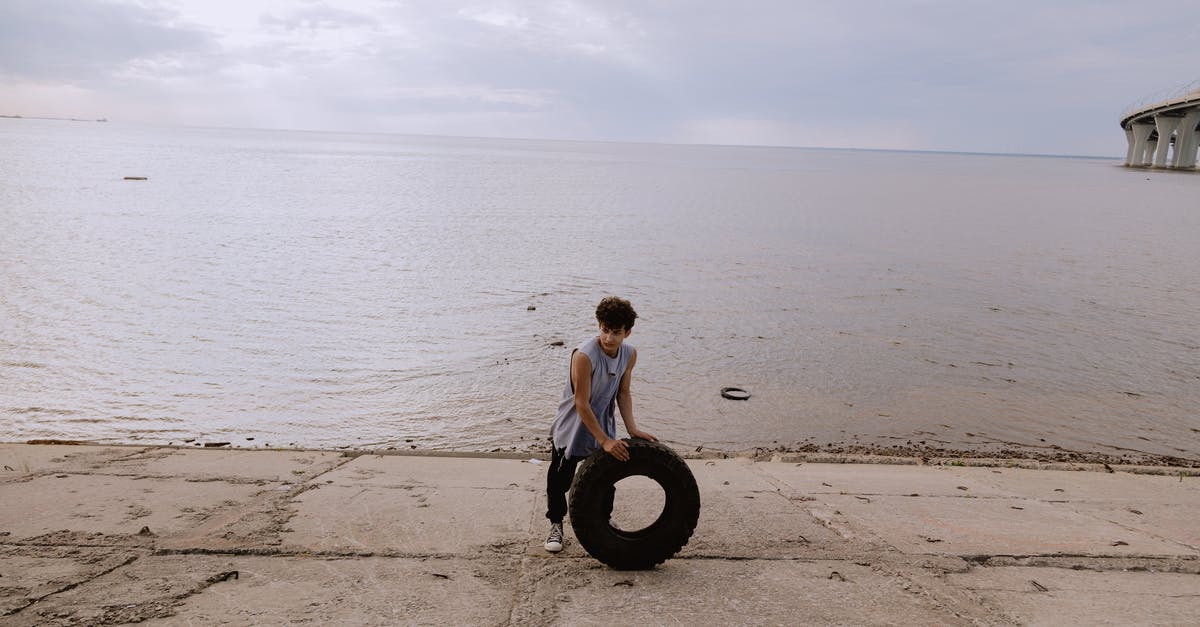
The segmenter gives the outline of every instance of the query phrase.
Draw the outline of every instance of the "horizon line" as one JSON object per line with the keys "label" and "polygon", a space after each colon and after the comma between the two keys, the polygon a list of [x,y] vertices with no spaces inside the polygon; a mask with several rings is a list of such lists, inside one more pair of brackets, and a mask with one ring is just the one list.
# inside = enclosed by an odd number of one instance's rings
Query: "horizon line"
{"label": "horizon line", "polygon": [[[520,137],[497,135],[451,135],[389,131],[372,131],[262,127],[224,126],[143,122],[124,122],[124,124],[192,129],[227,130],[364,135],[390,135],[394,136],[507,141],[535,141],[666,146],[721,148],[750,148],[796,150],[854,151],[982,156],[1062,158],[1105,160],[1120,159],[1120,156],[1108,156],[1062,153],[995,152],[983,150],[969,150],[827,146],[774,145],[770,144],[723,144],[699,142],[691,143],[664,141],[635,140],[590,139],[551,137]],[[42,116],[31,116],[16,114],[0,114],[0,119],[114,123],[109,117],[85,118]],[[123,124],[119,119],[116,124]]]}

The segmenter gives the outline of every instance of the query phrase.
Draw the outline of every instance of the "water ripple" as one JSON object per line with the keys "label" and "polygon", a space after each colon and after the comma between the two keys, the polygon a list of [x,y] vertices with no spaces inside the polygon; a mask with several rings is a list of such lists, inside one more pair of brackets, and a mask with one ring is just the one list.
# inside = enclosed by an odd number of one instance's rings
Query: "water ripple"
{"label": "water ripple", "polygon": [[[1193,410],[1200,405],[1200,355],[1194,328],[1200,266],[1193,235],[1200,230],[1188,177],[1156,177],[1152,204],[1142,177],[1097,160],[421,138],[72,125],[6,120],[0,126],[12,164],[0,176],[0,380],[4,393],[0,438],[55,437],[117,441],[198,438],[312,446],[380,445],[485,450],[534,445],[543,440],[563,386],[571,348],[595,331],[591,310],[604,293],[628,295],[642,314],[630,341],[639,347],[634,404],[640,425],[674,442],[732,448],[921,438],[973,449],[1013,442],[1091,450],[1200,451]],[[730,404],[717,394],[727,384],[752,390],[751,401]],[[146,185],[128,185],[121,172],[149,172]]]}

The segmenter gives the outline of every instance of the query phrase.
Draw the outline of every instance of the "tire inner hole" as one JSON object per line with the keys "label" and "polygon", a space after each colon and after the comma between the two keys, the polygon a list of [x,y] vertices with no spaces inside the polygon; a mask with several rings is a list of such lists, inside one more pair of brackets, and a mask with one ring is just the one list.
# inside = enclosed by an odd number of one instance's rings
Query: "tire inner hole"
{"label": "tire inner hole", "polygon": [[665,509],[665,491],[657,482],[645,476],[636,475],[622,478],[614,484],[614,503],[612,515],[610,519],[611,524],[618,529],[629,532],[642,530],[654,523]]}

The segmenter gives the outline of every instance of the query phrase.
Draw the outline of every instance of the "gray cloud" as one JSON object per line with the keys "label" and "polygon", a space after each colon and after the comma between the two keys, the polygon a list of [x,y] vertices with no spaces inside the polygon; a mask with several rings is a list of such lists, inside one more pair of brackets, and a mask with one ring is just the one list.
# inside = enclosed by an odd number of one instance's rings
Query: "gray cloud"
{"label": "gray cloud", "polygon": [[842,3],[760,0],[754,3],[512,0],[502,3],[380,0],[310,1],[268,15],[198,4],[204,0],[170,0],[204,27],[180,26],[180,16],[129,4],[60,0],[0,2],[0,73],[36,83],[86,81],[90,96],[108,105],[137,95],[136,112],[168,122],[405,132],[653,141],[687,141],[1106,154],[1124,150],[1115,119],[1127,103],[1149,92],[1191,80],[1200,8],[1178,0],[1165,0],[1154,12],[1130,10],[1125,2],[1098,0],[992,3],[931,0],[919,2],[854,1]]}
{"label": "gray cloud", "polygon": [[341,9],[322,4],[307,6],[281,17],[270,14],[261,16],[259,21],[262,26],[280,28],[291,31],[300,30],[335,29],[359,27],[377,27],[381,25],[377,19],[369,15]]}
{"label": "gray cloud", "polygon": [[119,73],[128,63],[174,55],[196,55],[213,50],[214,42],[210,35],[199,30],[171,25],[171,15],[139,6],[82,0],[6,0],[0,4],[0,75],[43,81],[55,80],[91,82]]}

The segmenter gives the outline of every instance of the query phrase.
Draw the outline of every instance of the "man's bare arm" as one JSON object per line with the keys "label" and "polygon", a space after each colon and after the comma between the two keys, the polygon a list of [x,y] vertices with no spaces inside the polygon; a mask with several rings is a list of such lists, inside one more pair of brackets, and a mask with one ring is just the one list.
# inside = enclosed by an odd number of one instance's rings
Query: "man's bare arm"
{"label": "man's bare arm", "polygon": [[627,433],[632,437],[656,442],[656,437],[638,428],[633,413],[631,387],[632,372],[637,360],[637,352],[634,348],[627,367],[621,379],[617,396],[617,402]]}

